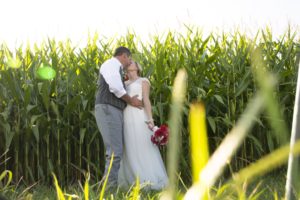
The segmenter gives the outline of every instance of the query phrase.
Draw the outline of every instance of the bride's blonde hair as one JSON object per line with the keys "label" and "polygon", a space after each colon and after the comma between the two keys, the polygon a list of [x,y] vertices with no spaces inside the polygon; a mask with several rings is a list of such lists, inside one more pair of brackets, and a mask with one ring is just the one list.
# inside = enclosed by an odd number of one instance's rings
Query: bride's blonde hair
{"label": "bride's blonde hair", "polygon": [[137,73],[140,77],[141,76],[142,68],[140,64],[135,61],[134,62],[137,68]]}

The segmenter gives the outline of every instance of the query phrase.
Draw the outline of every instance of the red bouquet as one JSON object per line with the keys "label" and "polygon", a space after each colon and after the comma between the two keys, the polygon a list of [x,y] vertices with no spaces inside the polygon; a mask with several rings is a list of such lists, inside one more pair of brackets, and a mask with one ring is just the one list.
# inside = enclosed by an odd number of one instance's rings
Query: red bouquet
{"label": "red bouquet", "polygon": [[157,145],[160,146],[166,145],[168,141],[169,131],[169,129],[167,125],[162,125],[158,128],[157,126],[153,127],[153,129],[152,129],[154,133],[153,134],[151,137],[151,139],[152,143]]}

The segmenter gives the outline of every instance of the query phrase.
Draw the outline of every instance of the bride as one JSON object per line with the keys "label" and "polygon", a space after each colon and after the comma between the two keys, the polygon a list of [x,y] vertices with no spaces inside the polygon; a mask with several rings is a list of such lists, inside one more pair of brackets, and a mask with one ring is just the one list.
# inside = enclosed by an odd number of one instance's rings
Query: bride
{"label": "bride", "polygon": [[152,143],[150,137],[154,133],[150,130],[154,127],[154,123],[152,117],[151,104],[149,99],[150,83],[148,79],[140,77],[141,68],[138,63],[133,61],[131,65],[127,67],[127,75],[129,80],[125,82],[127,92],[131,96],[138,95],[138,98],[142,100],[144,105],[144,109],[140,109],[127,105],[124,111],[124,151],[119,172],[118,181],[120,188],[128,188],[135,184],[135,183],[138,178],[141,185],[147,189],[158,190],[162,189],[168,184],[168,179],[164,165],[158,147]]}

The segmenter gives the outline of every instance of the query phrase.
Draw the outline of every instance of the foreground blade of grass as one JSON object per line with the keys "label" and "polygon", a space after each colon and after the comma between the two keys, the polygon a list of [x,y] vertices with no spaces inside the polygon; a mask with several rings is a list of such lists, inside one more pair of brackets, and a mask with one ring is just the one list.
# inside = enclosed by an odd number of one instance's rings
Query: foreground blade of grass
{"label": "foreground blade of grass", "polygon": [[54,182],[57,194],[57,199],[60,200],[65,200],[64,194],[63,193],[59,185],[56,177],[54,173],[52,173],[54,180]]}
{"label": "foreground blade of grass", "polygon": [[300,154],[300,140],[299,140],[295,143],[294,148],[290,149],[290,145],[286,145],[278,149],[266,156],[262,158],[254,163],[250,164],[250,166],[243,169],[233,175],[233,182],[240,184],[244,183],[245,181],[249,182],[258,176],[264,175],[266,173],[278,167],[283,164],[285,164],[289,156],[290,151],[292,156],[295,156]]}
{"label": "foreground blade of grass", "polygon": [[190,110],[190,129],[191,133],[190,137],[191,143],[191,156],[193,172],[193,182],[195,182],[199,181],[199,176],[200,172],[205,166],[207,162],[209,157],[209,153],[207,137],[206,125],[205,120],[206,120],[205,115],[205,109],[203,104],[192,104]]}
{"label": "foreground blade of grass", "polygon": [[[297,198],[293,195],[295,191],[291,190],[294,189],[299,193],[300,188],[299,177],[299,165],[300,159],[299,157],[295,157],[294,158],[292,154],[290,154],[288,162],[288,168],[286,184],[286,200],[295,199]],[[299,70],[300,62],[300,48],[299,50],[296,62],[298,66],[298,74],[296,90],[296,94],[293,113],[292,129],[290,141],[290,146],[292,149],[295,145],[296,140],[299,140],[300,136],[300,121],[299,117],[300,113],[300,68]]]}
{"label": "foreground blade of grass", "polygon": [[[203,104],[192,104],[190,110],[190,129],[191,151],[192,171],[193,179],[193,183],[195,183],[199,181],[199,175],[201,171],[205,166],[206,165],[209,158],[209,154],[208,143],[206,125],[205,120],[206,122],[205,113],[205,109]],[[203,199],[208,199],[208,194],[206,191],[205,198]]]}
{"label": "foreground blade of grass", "polygon": [[84,194],[85,200],[89,200],[89,185],[90,173],[87,173],[86,178],[85,184],[84,187]]}
{"label": "foreground blade of grass", "polygon": [[254,99],[248,106],[245,112],[235,126],[228,134],[224,139],[218,148],[213,154],[207,164],[201,172],[200,175],[200,180],[191,187],[187,192],[184,199],[202,199],[204,195],[206,190],[210,188],[221,174],[227,163],[231,158],[246,136],[247,133],[253,125],[256,117],[259,115],[263,108],[264,100],[262,95],[258,94]]}
{"label": "foreground blade of grass", "polygon": [[[185,199],[204,199],[206,191],[210,189],[221,174],[226,165],[227,162],[231,160],[232,157],[247,135],[247,133],[252,127],[255,121],[263,109],[269,103],[275,106],[274,100],[270,97],[272,89],[275,84],[275,78],[269,73],[265,69],[264,73],[264,77],[258,77],[261,82],[261,89],[252,101],[248,105],[244,113],[238,121],[236,125],[228,134],[212,156],[205,167],[200,173],[200,180],[191,187],[185,195]],[[262,65],[255,60],[253,63],[254,67],[259,71],[263,70]],[[260,61],[260,54],[258,53],[254,55],[256,60]]]}
{"label": "foreground blade of grass", "polygon": [[131,200],[137,200],[141,199],[139,198],[140,194],[139,196],[140,190],[140,184],[139,177],[136,178],[136,183],[133,189],[132,190],[131,194],[129,198]]}
{"label": "foreground blade of grass", "polygon": [[180,152],[180,146],[179,141],[182,141],[180,136],[181,132],[181,124],[182,126],[181,117],[183,109],[183,103],[185,99],[186,89],[186,81],[187,77],[185,69],[180,69],[177,74],[174,83],[172,94],[172,102],[171,107],[169,124],[170,130],[170,140],[168,146],[168,166],[169,185],[166,193],[161,197],[164,199],[175,199],[175,195],[177,186],[177,176],[178,160]]}
{"label": "foreground blade of grass", "polygon": [[266,69],[266,65],[262,57],[262,51],[259,47],[253,51],[253,55],[251,58],[253,72],[254,70],[255,77],[262,91],[264,91],[262,94],[266,100],[266,111],[267,113],[270,117],[269,122],[273,129],[277,139],[279,142],[279,144],[286,144],[288,141],[288,130],[285,122],[280,111],[280,107],[278,103],[279,102],[273,99],[277,99],[277,98],[272,87],[269,87],[268,80],[266,77],[269,76],[267,71]]}
{"label": "foreground blade of grass", "polygon": [[4,190],[8,187],[12,180],[12,172],[8,170],[6,170],[2,172],[0,176],[0,183],[2,183],[2,181],[7,175],[8,177],[6,184],[2,187],[2,186],[1,184],[0,191]]}
{"label": "foreground blade of grass", "polygon": [[108,177],[110,173],[112,165],[114,158],[114,153],[112,153],[111,159],[107,174],[106,173],[106,177],[102,188],[101,191],[100,195],[99,200],[103,200],[104,194],[108,179]]}

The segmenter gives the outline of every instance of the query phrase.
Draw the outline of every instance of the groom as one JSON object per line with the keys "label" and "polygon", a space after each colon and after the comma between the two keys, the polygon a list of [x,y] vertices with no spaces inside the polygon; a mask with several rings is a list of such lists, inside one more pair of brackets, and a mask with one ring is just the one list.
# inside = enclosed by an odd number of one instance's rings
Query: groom
{"label": "groom", "polygon": [[140,108],[142,107],[142,102],[136,98],[138,96],[130,97],[126,92],[122,78],[122,71],[128,67],[131,63],[131,53],[129,49],[121,46],[116,49],[112,58],[105,61],[101,66],[99,72],[99,78],[97,83],[98,87],[96,95],[95,106],[95,115],[97,124],[103,139],[106,151],[106,159],[104,177],[106,177],[113,152],[114,154],[113,162],[108,179],[108,188],[112,188],[117,187],[118,173],[123,152],[123,110],[127,104]]}

